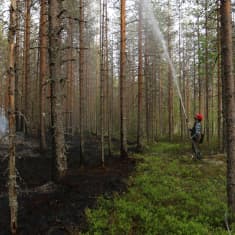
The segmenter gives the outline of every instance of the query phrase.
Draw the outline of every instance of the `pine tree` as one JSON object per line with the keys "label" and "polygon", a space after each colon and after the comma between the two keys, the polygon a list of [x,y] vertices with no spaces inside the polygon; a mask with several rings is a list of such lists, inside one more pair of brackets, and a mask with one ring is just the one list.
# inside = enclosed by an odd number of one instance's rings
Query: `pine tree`
{"label": "pine tree", "polygon": [[125,0],[121,0],[121,38],[120,59],[120,142],[121,140],[120,153],[121,157],[125,158],[128,157],[127,146],[127,124],[126,103],[126,54],[126,2]]}
{"label": "pine tree", "polygon": [[53,148],[53,156],[55,160],[55,164],[56,168],[54,178],[55,180],[60,179],[64,177],[67,171],[67,158],[65,152],[65,140],[64,136],[63,115],[63,111],[64,83],[64,79],[61,78],[61,40],[60,36],[62,29],[61,23],[62,11],[62,0],[50,0],[49,3],[49,60],[50,68],[49,66],[50,74],[50,83],[51,105],[51,122],[52,128]]}
{"label": "pine tree", "polygon": [[47,65],[47,9],[46,11],[47,4],[47,0],[41,0],[40,2],[41,6],[40,11],[40,58],[40,72],[39,87],[40,93],[39,97],[40,105],[40,129],[39,127],[40,135],[40,148],[43,152],[46,148],[46,139],[45,118],[46,112],[45,107],[46,89],[46,85]]}
{"label": "pine tree", "polygon": [[16,142],[15,144],[16,139],[15,112],[15,52],[16,40],[15,42],[16,34],[16,10],[17,12],[16,5],[16,0],[11,0],[10,11],[10,22],[8,40],[9,45],[8,78],[8,99],[9,109],[8,113],[9,117],[9,181],[8,187],[9,201],[10,213],[11,233],[16,235],[17,231],[17,216],[18,210],[17,193],[16,170],[16,152],[15,148]]}
{"label": "pine tree", "polygon": [[[235,215],[235,154],[235,128],[234,130],[235,122],[235,105],[234,82],[233,71],[232,36],[232,30],[231,7],[231,0],[221,0],[221,41],[222,55],[221,53],[222,59],[222,78],[224,88],[223,89],[223,96],[225,103],[224,117],[226,121],[227,146],[227,184],[228,202],[228,206],[231,212]],[[235,218],[233,215],[233,219]]]}

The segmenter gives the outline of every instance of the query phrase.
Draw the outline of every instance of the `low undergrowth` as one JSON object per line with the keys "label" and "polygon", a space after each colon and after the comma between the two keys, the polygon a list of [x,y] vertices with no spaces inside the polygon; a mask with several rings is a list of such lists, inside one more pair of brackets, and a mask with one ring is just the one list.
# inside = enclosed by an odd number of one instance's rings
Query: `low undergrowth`
{"label": "low undergrowth", "polygon": [[176,144],[159,143],[151,148],[143,155],[134,155],[135,158],[142,159],[137,166],[135,174],[130,177],[128,181],[128,191],[120,195],[116,194],[111,198],[107,198],[103,197],[99,199],[96,210],[87,209],[86,212],[89,230],[84,234],[107,235],[162,235],[166,234],[179,235],[206,235],[211,234],[216,235],[228,234],[225,228],[224,218],[227,210],[226,203],[226,194],[225,165],[217,165],[202,161],[194,161],[188,156],[182,154],[183,150],[188,150],[190,146],[183,146]]}

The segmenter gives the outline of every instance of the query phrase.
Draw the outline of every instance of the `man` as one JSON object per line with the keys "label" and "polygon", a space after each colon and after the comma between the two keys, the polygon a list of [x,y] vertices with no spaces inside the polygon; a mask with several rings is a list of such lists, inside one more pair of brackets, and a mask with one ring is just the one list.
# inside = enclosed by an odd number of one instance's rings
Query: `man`
{"label": "man", "polygon": [[193,156],[194,157],[197,159],[201,159],[201,154],[200,150],[199,145],[202,141],[203,136],[202,131],[201,121],[203,120],[203,115],[199,113],[197,114],[196,114],[194,118],[195,120],[194,125],[192,129],[190,129],[191,133],[192,144]]}

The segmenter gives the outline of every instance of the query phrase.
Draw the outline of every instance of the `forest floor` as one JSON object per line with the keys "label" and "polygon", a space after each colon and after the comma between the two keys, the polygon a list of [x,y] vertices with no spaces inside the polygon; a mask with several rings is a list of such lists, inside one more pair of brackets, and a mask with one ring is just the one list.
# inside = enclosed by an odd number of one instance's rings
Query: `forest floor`
{"label": "forest floor", "polygon": [[[128,179],[128,190],[122,194],[115,195],[110,199],[103,198],[99,200],[96,209],[86,209],[89,231],[85,234],[108,235],[112,234],[117,235],[121,234],[142,235],[192,235],[196,234],[201,235],[217,235],[234,234],[235,226],[229,223],[226,201],[226,157],[222,154],[216,154],[211,147],[212,146],[204,143],[203,150],[203,156],[202,160],[196,160],[191,158],[191,151],[189,143],[173,143],[161,142],[149,147],[143,154],[132,154],[136,159],[140,159],[136,167],[134,174]],[[231,231],[227,231],[228,227]]]}
{"label": "forest floor", "polygon": [[[68,144],[68,152],[69,172],[63,181],[60,185],[52,183],[52,160],[50,153],[42,154],[39,153],[39,147],[36,140],[26,140],[22,137],[17,137],[17,159],[16,163],[18,174],[18,198],[19,206],[18,217],[19,235],[23,235],[70,234],[69,230],[75,234],[80,234],[75,232],[79,227],[79,231],[87,229],[85,213],[85,209],[94,207],[98,197],[103,196],[107,198],[112,197],[113,192],[119,193],[126,190],[126,183],[127,179],[136,166],[136,159],[121,160],[118,156],[106,157],[105,161],[106,163],[104,168],[100,166],[99,151],[96,146],[98,146],[98,141],[94,136],[85,147],[86,155],[86,161],[84,167],[80,167],[78,140],[76,138]],[[7,145],[1,144],[0,149],[0,235],[9,235],[9,209],[7,195]]]}
{"label": "forest floor", "polygon": [[[97,137],[90,137],[85,146],[86,160],[84,167],[80,167],[79,151],[78,144],[79,140],[76,138],[68,142],[68,160],[69,170],[67,175],[61,184],[52,183],[52,160],[50,152],[43,154],[39,154],[39,147],[36,140],[28,139],[18,136],[17,141],[17,158],[18,182],[19,188],[18,192],[19,208],[18,219],[19,231],[18,235],[64,235],[68,234],[75,235],[87,234],[108,235],[113,234],[118,235],[122,234],[141,235],[146,234],[157,235],[198,234],[202,235],[215,234],[228,234],[225,228],[224,217],[226,212],[225,161],[225,155],[207,151],[209,146],[205,146],[203,160],[197,161],[191,158],[190,148],[189,144],[179,144],[159,143],[147,148],[143,154],[132,153],[130,159],[122,160],[116,155],[105,159],[106,164],[104,168],[100,166],[98,143]],[[7,195],[7,145],[1,144],[0,149],[0,235],[9,235],[9,209]]]}

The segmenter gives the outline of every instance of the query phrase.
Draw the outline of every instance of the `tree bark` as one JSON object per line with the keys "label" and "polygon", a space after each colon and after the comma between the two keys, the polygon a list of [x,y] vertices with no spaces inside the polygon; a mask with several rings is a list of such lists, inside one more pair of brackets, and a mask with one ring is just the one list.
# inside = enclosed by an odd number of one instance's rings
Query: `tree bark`
{"label": "tree bark", "polygon": [[198,98],[199,98],[198,100],[199,106],[198,111],[201,113],[203,109],[203,93],[202,89],[203,85],[202,87],[201,71],[201,65],[200,56],[201,52],[200,41],[200,17],[198,14],[197,19],[197,33],[198,49],[198,88],[199,92],[198,90],[199,95]]}
{"label": "tree bark", "polygon": [[73,100],[74,92],[73,85],[74,87],[73,68],[73,24],[74,26],[72,19],[69,19],[68,22],[68,40],[67,61],[67,85],[66,104],[65,110],[66,108],[66,132],[70,135],[74,134],[73,133]]}
{"label": "tree bark", "polygon": [[29,115],[29,86],[30,66],[30,24],[31,18],[30,14],[31,8],[31,0],[26,0],[25,3],[25,36],[24,43],[24,114],[24,127],[23,125],[24,132],[27,136],[28,133]]}
{"label": "tree bark", "polygon": [[104,123],[105,105],[105,96],[104,98],[105,90],[104,92],[105,84],[105,56],[104,49],[105,31],[104,26],[105,16],[104,9],[105,11],[105,6],[104,1],[102,2],[101,0],[100,4],[101,10],[101,20],[100,24],[101,30],[101,38],[100,57],[100,70],[101,68],[100,75],[100,135],[101,153],[101,163],[103,167],[104,165]]}
{"label": "tree bark", "polygon": [[67,159],[65,153],[65,141],[64,137],[63,114],[63,99],[64,81],[61,77],[61,41],[60,34],[62,29],[61,24],[62,4],[62,0],[49,0],[49,53],[50,75],[51,97],[51,121],[52,127],[53,149],[53,153],[56,163],[56,175],[53,176],[55,180],[60,179],[64,177],[67,171]]}
{"label": "tree bark", "polygon": [[80,144],[80,162],[82,166],[84,163],[84,126],[85,122],[84,118],[85,112],[85,90],[84,92],[85,86],[85,70],[84,66],[85,60],[85,43],[84,32],[85,28],[84,13],[84,4],[85,6],[84,0],[80,0],[80,6],[79,4],[80,11],[79,30],[79,79],[79,93],[80,97],[79,104],[79,111],[80,109],[79,116],[79,124]]}
{"label": "tree bark", "polygon": [[39,85],[40,93],[39,91],[40,109],[40,114],[39,112],[40,118],[40,130],[39,128],[40,134],[40,150],[43,151],[46,149],[46,133],[45,124],[46,112],[45,107],[46,89],[46,85],[47,65],[47,12],[46,8],[47,0],[41,0],[40,2],[41,6],[40,13],[40,72]]}
{"label": "tree bark", "polygon": [[109,22],[108,15],[108,1],[106,0],[105,3],[105,59],[105,64],[106,84],[107,85],[106,92],[107,112],[106,110],[107,116],[107,122],[108,140],[108,148],[109,156],[113,155],[112,154],[112,129],[111,125],[112,119],[112,96],[111,98],[112,90],[112,79],[110,75],[109,58],[109,45],[108,30],[109,32],[108,25],[108,20]]}
{"label": "tree bark", "polygon": [[226,121],[227,143],[227,186],[228,202],[228,206],[230,210],[233,214],[233,221],[235,217],[235,155],[235,106],[234,83],[233,71],[232,42],[232,30],[231,7],[231,0],[221,0],[221,33],[222,65],[223,83],[224,89],[223,97],[225,100],[225,108],[224,117]]}
{"label": "tree bark", "polygon": [[209,86],[209,73],[208,51],[208,11],[208,0],[206,0],[205,3],[205,35],[206,33],[205,38],[205,84],[206,82],[205,90],[206,88],[205,97],[205,129],[206,139],[209,144],[210,137],[210,133],[209,128],[210,130],[209,123]]}
{"label": "tree bark", "polygon": [[16,172],[15,147],[16,126],[15,119],[15,48],[16,44],[15,40],[16,34],[16,0],[11,0],[10,11],[10,22],[8,40],[9,49],[8,74],[8,100],[9,108],[8,112],[9,124],[9,181],[8,187],[9,201],[10,213],[11,233],[16,235],[17,231],[17,215],[18,211],[17,192]]}
{"label": "tree bark", "polygon": [[120,122],[121,126],[120,131],[120,139],[121,143],[120,148],[120,153],[121,157],[126,158],[128,157],[127,146],[127,125],[126,104],[126,2],[125,0],[121,0],[121,38],[120,59]]}
{"label": "tree bark", "polygon": [[217,129],[218,147],[221,152],[223,148],[222,133],[223,133],[222,128],[222,90],[221,71],[221,47],[220,43],[221,39],[220,28],[220,0],[217,0],[217,49],[218,53],[217,66],[217,87],[218,99],[217,104],[218,102],[218,108],[217,113],[218,111],[217,118]]}
{"label": "tree bark", "polygon": [[138,33],[138,109],[137,132],[137,149],[138,151],[142,151],[143,149],[143,71],[143,56],[142,41],[143,43],[142,37],[143,39],[142,30],[142,5],[140,0],[139,5],[139,14]]}
{"label": "tree bark", "polygon": [[15,98],[16,124],[16,131],[20,131],[21,129],[21,120],[20,122],[21,117],[20,112],[20,88],[19,90],[20,84],[20,78],[19,74],[20,70],[20,1],[18,1],[20,0],[16,1],[16,10],[17,8],[16,15],[16,45],[15,64]]}
{"label": "tree bark", "polygon": [[[173,81],[172,73],[170,65],[168,67],[168,130],[169,140],[172,141],[173,135],[173,83],[172,85]],[[168,0],[168,37],[168,49],[170,59],[171,57],[171,49],[172,51],[171,44],[171,33],[170,31],[171,29],[170,5],[170,1]]]}

